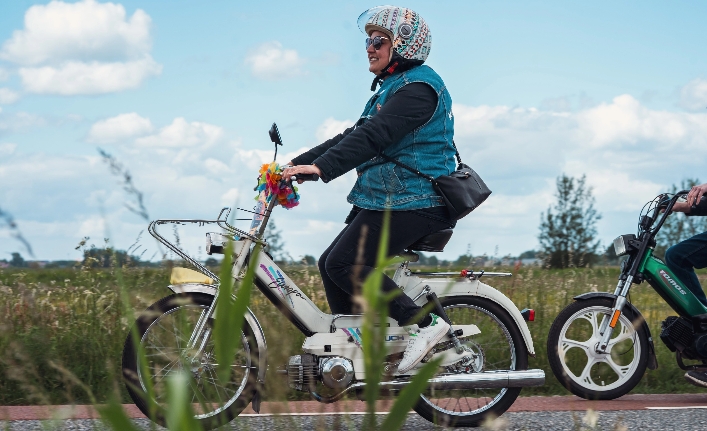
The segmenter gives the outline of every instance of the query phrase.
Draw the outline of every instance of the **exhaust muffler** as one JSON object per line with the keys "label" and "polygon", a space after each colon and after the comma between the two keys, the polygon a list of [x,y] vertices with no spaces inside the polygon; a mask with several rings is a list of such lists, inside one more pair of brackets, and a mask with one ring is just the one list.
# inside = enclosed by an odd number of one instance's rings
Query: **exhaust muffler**
{"label": "exhaust muffler", "polygon": [[[443,390],[488,389],[543,386],[545,379],[545,372],[539,368],[529,370],[507,371],[490,371],[478,373],[460,374],[451,374],[434,377],[428,381],[430,389]],[[358,382],[349,386],[340,393],[332,397],[325,397],[312,393],[319,402],[329,403],[337,401],[347,393],[365,387],[366,382]],[[410,383],[411,379],[402,379],[380,382],[380,389],[396,391],[401,390]]]}

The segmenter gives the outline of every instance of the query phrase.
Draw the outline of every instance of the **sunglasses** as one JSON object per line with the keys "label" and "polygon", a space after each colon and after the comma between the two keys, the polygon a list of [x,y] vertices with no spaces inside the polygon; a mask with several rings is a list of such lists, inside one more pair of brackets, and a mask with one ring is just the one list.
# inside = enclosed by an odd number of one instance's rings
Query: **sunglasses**
{"label": "sunglasses", "polygon": [[379,50],[381,47],[384,39],[386,40],[390,40],[389,38],[381,36],[377,36],[372,38],[368,37],[365,41],[366,47],[367,50],[372,44],[375,50]]}

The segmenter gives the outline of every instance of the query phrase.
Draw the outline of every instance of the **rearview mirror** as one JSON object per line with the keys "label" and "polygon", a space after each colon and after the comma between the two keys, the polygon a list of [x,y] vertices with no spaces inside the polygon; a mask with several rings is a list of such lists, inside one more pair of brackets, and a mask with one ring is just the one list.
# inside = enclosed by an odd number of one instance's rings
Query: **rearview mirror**
{"label": "rearview mirror", "polygon": [[269,135],[272,142],[278,145],[283,146],[282,142],[278,128],[276,124],[277,123],[273,123],[269,131]]}

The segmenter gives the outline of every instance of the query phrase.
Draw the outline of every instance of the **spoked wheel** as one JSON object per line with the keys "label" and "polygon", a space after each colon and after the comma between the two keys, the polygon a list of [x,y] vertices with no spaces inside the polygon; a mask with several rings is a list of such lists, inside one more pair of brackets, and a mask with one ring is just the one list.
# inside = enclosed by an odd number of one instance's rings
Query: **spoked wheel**
{"label": "spoked wheel", "polygon": [[[205,429],[215,428],[230,421],[246,407],[253,397],[256,386],[258,352],[249,327],[246,323],[240,336],[236,353],[232,360],[230,378],[226,381],[218,380],[213,336],[208,339],[201,355],[197,357],[185,348],[199,318],[208,308],[212,302],[213,296],[197,293],[164,297],[147,309],[136,321],[137,341],[133,337],[134,331],[127,338],[123,352],[123,376],[130,396],[141,411],[156,422],[164,425],[168,396],[167,389],[170,376],[178,372],[186,373],[191,378],[186,390],[194,410],[195,417]],[[141,365],[136,347],[138,342],[142,348],[145,362]],[[148,387],[151,387],[154,412],[150,412]]]}
{"label": "spoked wheel", "polygon": [[[478,297],[458,297],[440,300],[453,325],[475,324],[481,330],[479,334],[462,340],[464,345],[474,354],[474,360],[463,369],[446,369],[445,373],[468,373],[503,370],[526,370],[528,365],[527,349],[519,329],[507,312],[494,302]],[[497,417],[504,413],[513,403],[520,392],[521,388],[499,388],[495,389],[437,390],[427,389],[422,395],[414,408],[416,412],[426,419],[442,426],[468,427],[479,426],[488,416]]]}
{"label": "spoked wheel", "polygon": [[631,390],[638,384],[646,369],[648,358],[648,337],[642,325],[641,316],[634,314],[631,309],[625,308],[619,318],[609,343],[606,354],[597,353],[596,348],[600,340],[599,328],[604,317],[610,318],[613,306],[613,300],[609,298],[593,298],[572,303],[561,312],[553,323],[548,336],[548,356],[551,367],[558,380],[574,394],[586,399],[608,400],[622,396]]}

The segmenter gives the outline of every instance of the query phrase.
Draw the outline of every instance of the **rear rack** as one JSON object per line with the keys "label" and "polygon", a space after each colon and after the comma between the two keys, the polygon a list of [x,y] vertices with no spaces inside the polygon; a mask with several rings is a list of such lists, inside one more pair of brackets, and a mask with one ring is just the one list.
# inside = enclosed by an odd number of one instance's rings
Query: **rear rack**
{"label": "rear rack", "polygon": [[495,277],[508,277],[512,276],[512,273],[502,272],[487,272],[483,270],[476,272],[472,270],[466,270],[466,269],[459,272],[412,272],[411,274],[416,276],[439,277],[445,277],[456,276],[460,278],[468,278],[472,280],[479,280],[482,276]]}

